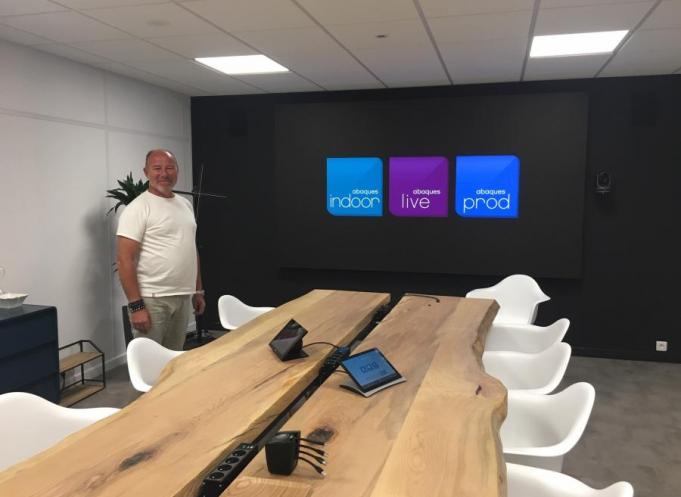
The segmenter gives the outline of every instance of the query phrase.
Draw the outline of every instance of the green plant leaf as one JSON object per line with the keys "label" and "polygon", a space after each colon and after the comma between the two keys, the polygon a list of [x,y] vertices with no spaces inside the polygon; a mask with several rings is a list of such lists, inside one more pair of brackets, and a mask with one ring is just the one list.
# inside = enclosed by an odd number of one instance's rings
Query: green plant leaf
{"label": "green plant leaf", "polygon": [[117,200],[117,202],[107,213],[107,214],[112,211],[116,212],[119,207],[130,204],[135,198],[148,189],[148,181],[138,180],[136,183],[131,172],[122,180],[117,180],[119,187],[114,189],[106,190],[107,194],[105,197]]}

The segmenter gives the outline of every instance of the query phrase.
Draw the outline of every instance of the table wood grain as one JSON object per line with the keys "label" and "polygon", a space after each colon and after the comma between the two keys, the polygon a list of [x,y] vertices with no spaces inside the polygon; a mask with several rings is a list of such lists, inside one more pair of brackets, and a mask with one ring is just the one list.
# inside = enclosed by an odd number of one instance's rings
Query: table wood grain
{"label": "table wood grain", "polygon": [[[368,324],[372,315],[390,299],[387,294],[325,290],[315,290],[268,313],[211,343],[180,355],[166,366],[156,386],[120,412],[70,436],[46,451],[0,473],[0,496],[23,497],[135,497],[187,497],[196,496],[203,477],[240,442],[253,440],[316,378],[323,359],[332,351],[330,347],[307,348],[310,358],[280,363],[267,344],[289,319],[294,318],[310,331],[305,338],[306,343],[319,340],[347,344]],[[304,495],[300,485],[282,495]]]}
{"label": "table wood grain", "polygon": [[[308,484],[312,489],[312,497],[435,497],[506,497],[505,465],[499,439],[499,429],[506,415],[506,390],[499,381],[486,375],[481,363],[485,337],[498,308],[495,301],[438,296],[439,302],[429,297],[405,296],[355,352],[377,347],[408,380],[366,399],[338,387],[346,378],[344,374],[334,374],[291,418],[282,429],[302,431],[304,437],[328,437],[326,477],[322,477],[304,463],[299,463],[292,476],[284,477],[268,474],[263,451],[251,462],[233,484],[238,484],[242,478],[257,478]],[[244,497],[256,494],[257,485],[252,485],[253,494],[243,493]]]}

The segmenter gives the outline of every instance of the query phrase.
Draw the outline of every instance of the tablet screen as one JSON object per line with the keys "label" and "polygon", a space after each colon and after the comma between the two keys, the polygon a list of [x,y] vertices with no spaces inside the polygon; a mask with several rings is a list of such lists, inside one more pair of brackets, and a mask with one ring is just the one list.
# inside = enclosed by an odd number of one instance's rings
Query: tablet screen
{"label": "tablet screen", "polygon": [[374,348],[352,356],[342,361],[341,365],[347,372],[360,389],[365,392],[402,377],[378,349]]}

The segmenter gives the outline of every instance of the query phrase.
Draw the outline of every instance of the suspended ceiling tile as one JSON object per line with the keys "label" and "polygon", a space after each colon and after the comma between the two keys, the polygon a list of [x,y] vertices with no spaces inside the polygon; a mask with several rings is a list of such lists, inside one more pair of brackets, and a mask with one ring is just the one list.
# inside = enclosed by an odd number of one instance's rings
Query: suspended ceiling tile
{"label": "suspended ceiling tile", "polygon": [[276,74],[244,75],[237,76],[240,80],[261,88],[266,91],[271,92],[289,92],[312,91],[319,91],[323,90],[319,86],[312,83],[294,73],[280,73]]}
{"label": "suspended ceiling tile", "polygon": [[315,53],[334,52],[342,48],[318,26],[302,28],[250,31],[236,31],[232,33],[235,37],[267,55],[272,54],[309,53]]}
{"label": "suspended ceiling tile", "polygon": [[568,7],[575,7],[591,5],[620,4],[627,3],[637,3],[642,0],[541,0],[541,8]]}
{"label": "suspended ceiling tile", "polygon": [[681,68],[681,51],[677,48],[681,46],[681,29],[664,29],[660,30],[645,30],[636,32],[608,65],[600,75],[605,77],[614,76],[669,74]]}
{"label": "suspended ceiling tile", "polygon": [[389,87],[449,85],[450,83],[442,64],[431,46],[419,46],[407,51],[400,52],[369,49],[358,51],[357,54],[364,63]]}
{"label": "suspended ceiling tile", "polygon": [[59,3],[74,9],[87,9],[109,7],[114,7],[135,5],[167,3],[170,0],[58,0]]}
{"label": "suspended ceiling tile", "polygon": [[419,19],[419,15],[412,0],[342,0],[296,0],[300,5],[322,24],[326,26],[344,24],[415,19]]}
{"label": "suspended ceiling tile", "polygon": [[316,26],[311,28],[241,32],[234,33],[236,36],[277,62],[327,88],[331,85],[355,85],[364,83],[373,88],[377,80],[355,59],[322,30]]}
{"label": "suspended ceiling tile", "polygon": [[62,11],[66,11],[67,9],[47,0],[0,0],[0,16],[22,15]]}
{"label": "suspended ceiling tile", "polygon": [[141,70],[176,81],[182,84],[198,88],[216,94],[238,94],[261,93],[262,91],[226,75],[219,74],[197,63],[178,57],[174,59],[168,59],[144,62],[131,62],[129,65]]}
{"label": "suspended ceiling tile", "polygon": [[188,58],[207,57],[252,55],[259,53],[231,36],[220,32],[210,34],[173,37],[153,38],[147,40],[149,41]]}
{"label": "suspended ceiling tile", "polygon": [[130,38],[127,34],[75,12],[59,12],[2,18],[2,22],[16,28],[63,43],[98,40],[108,40]]}
{"label": "suspended ceiling tile", "polygon": [[104,62],[104,60],[100,57],[84,51],[72,46],[63,44],[49,44],[47,45],[39,45],[33,46],[33,48],[60,56],[82,63],[91,65]]}
{"label": "suspended ceiling tile", "polygon": [[567,8],[540,9],[537,18],[534,34],[539,35],[574,33],[619,30],[630,30],[636,26],[650,9],[654,2],[648,1],[634,3],[587,6]]}
{"label": "suspended ceiling tile", "polygon": [[440,49],[454,85],[455,84],[519,81],[527,45],[527,39],[519,38],[517,39],[493,40],[462,44],[441,44]]}
{"label": "suspended ceiling tile", "polygon": [[532,10],[534,6],[535,0],[433,0],[418,0],[423,9],[426,17],[437,17],[467,15],[487,13]]}
{"label": "suspended ceiling tile", "polygon": [[[404,21],[375,22],[329,26],[329,31],[341,44],[352,51],[356,49],[369,49],[391,51],[398,51],[414,45],[432,45],[422,22],[418,20],[402,20]],[[386,38],[378,38],[379,35]]]}
{"label": "suspended ceiling tile", "polygon": [[107,59],[118,62],[126,63],[135,61],[136,62],[161,59],[175,59],[176,55],[155,46],[142,40],[134,39],[127,39],[125,40],[116,40],[74,43],[73,46]]}
{"label": "suspended ceiling tile", "polygon": [[370,88],[384,87],[384,85],[357,61],[344,52],[340,52],[331,56],[327,54],[291,54],[278,57],[278,62],[313,81],[326,89],[353,88],[363,87]]}
{"label": "suspended ceiling tile", "polygon": [[113,73],[149,83],[153,84],[160,87],[170,89],[179,93],[190,96],[205,95],[208,93],[200,89],[179,83],[175,81],[142,71],[132,67],[114,62],[104,62],[106,63],[94,64],[94,66]]}
{"label": "suspended ceiling tile", "polygon": [[93,9],[84,11],[88,15],[107,23],[132,34],[144,38],[214,33],[218,29],[175,4],[165,4],[138,5],[110,8]]}
{"label": "suspended ceiling tile", "polygon": [[279,0],[232,0],[228,1],[220,0],[192,0],[180,2],[184,7],[216,24],[226,31],[243,31],[294,28],[311,26],[315,23],[292,2]]}
{"label": "suspended ceiling tile", "polygon": [[591,78],[595,76],[599,69],[603,66],[610,56],[610,54],[600,54],[584,56],[540,58],[529,58],[526,68],[524,81],[536,80],[549,80],[564,79]]}
{"label": "suspended ceiling tile", "polygon": [[33,34],[7,25],[0,24],[0,39],[2,39],[16,43],[30,46],[34,45],[50,43],[51,40]]}
{"label": "suspended ceiling tile", "polygon": [[[421,20],[404,20],[400,21],[376,22],[329,26],[329,31],[381,80],[388,86],[405,86],[410,82],[417,86],[440,84],[450,84],[445,72]],[[377,34],[385,35],[385,38],[377,38]]]}
{"label": "suspended ceiling tile", "polygon": [[481,40],[488,40],[508,38],[520,38],[528,36],[533,11],[516,11],[515,12],[484,14],[433,18],[428,21],[437,43],[466,43]]}
{"label": "suspended ceiling tile", "polygon": [[681,28],[681,1],[677,0],[666,0],[661,2],[658,6],[646,20],[641,27],[641,29],[653,29],[676,28]]}

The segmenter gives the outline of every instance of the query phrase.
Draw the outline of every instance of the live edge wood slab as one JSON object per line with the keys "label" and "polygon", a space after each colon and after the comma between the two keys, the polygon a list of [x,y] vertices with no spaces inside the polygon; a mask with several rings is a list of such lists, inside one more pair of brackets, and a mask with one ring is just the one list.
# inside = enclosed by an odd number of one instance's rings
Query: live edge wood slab
{"label": "live edge wood slab", "polygon": [[[388,294],[316,290],[282,306],[229,334],[203,347],[185,353],[168,364],[155,387],[120,412],[68,437],[56,446],[0,473],[0,496],[5,497],[138,497],[187,497],[197,495],[202,479],[216,463],[240,442],[254,440],[317,377],[322,360],[332,351],[329,347],[316,346],[306,350],[311,356],[303,360],[281,363],[268,347],[268,341],[293,317],[309,330],[304,342],[324,341],[347,345],[368,323],[373,314],[390,300]],[[254,495],[306,496],[307,485],[273,485],[255,480],[251,486],[247,480],[229,491],[236,492],[244,488],[256,489]]]}
{"label": "live edge wood slab", "polygon": [[[250,497],[262,495],[278,481],[286,485],[296,483],[309,486],[313,497],[506,497],[506,470],[499,439],[499,430],[506,414],[506,390],[500,382],[484,373],[481,362],[486,334],[498,309],[495,301],[446,297],[405,296],[372,332],[355,352],[377,346],[408,380],[366,399],[338,387],[346,379],[344,374],[333,374],[286,424],[282,430],[299,430],[307,437],[327,438],[327,476],[323,478],[304,463],[300,463],[291,477],[278,477],[267,472],[263,450],[245,469],[233,484],[235,495]],[[289,495],[283,487],[280,495]]]}

